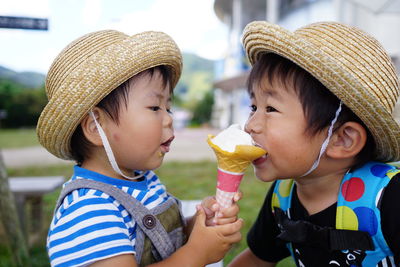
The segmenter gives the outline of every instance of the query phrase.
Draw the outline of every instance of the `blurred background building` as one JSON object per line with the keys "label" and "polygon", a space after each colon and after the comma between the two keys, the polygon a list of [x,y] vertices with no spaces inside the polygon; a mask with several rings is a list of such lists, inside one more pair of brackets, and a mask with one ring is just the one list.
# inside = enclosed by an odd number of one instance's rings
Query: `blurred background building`
{"label": "blurred background building", "polygon": [[280,25],[292,31],[300,27],[316,21],[336,21],[355,26],[369,33],[380,41],[393,59],[398,71],[400,70],[400,0],[276,0],[214,0],[214,12],[220,20],[229,27],[228,42],[229,43],[225,58],[217,63],[216,72],[216,80],[214,84],[214,102],[211,125],[217,128],[224,128],[233,123],[244,125],[249,113],[250,101],[246,91],[246,81],[250,68],[246,60],[241,43],[241,35],[244,28],[249,22],[256,20],[266,20]]}

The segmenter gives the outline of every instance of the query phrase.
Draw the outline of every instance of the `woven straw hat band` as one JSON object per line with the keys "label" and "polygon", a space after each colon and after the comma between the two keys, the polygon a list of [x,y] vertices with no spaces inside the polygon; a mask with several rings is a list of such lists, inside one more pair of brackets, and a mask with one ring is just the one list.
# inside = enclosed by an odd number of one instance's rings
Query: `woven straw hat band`
{"label": "woven straw hat band", "polygon": [[78,39],[65,48],[55,60],[51,67],[47,77],[46,86],[49,102],[44,109],[38,121],[37,132],[40,143],[50,152],[60,158],[71,159],[70,140],[76,128],[89,111],[113,90],[133,76],[145,70],[156,66],[163,65],[170,67],[173,76],[171,86],[175,87],[182,71],[182,57],[179,49],[173,40],[166,34],[159,32],[146,32],[131,36],[115,31],[101,31],[86,35]]}
{"label": "woven straw hat band", "polygon": [[263,53],[276,53],[294,62],[312,75],[334,94],[364,122],[374,137],[376,148],[376,160],[389,161],[400,160],[400,128],[392,116],[393,111],[399,95],[399,81],[394,66],[385,50],[375,39],[358,29],[334,22],[327,22],[315,23],[291,32],[277,25],[262,21],[256,21],[247,25],[243,34],[243,44],[251,64],[255,63]]}

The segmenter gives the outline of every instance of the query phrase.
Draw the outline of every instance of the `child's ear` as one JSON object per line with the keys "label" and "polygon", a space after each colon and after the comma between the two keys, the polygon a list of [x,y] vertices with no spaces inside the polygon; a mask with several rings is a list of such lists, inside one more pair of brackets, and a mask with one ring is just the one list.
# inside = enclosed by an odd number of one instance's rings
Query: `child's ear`
{"label": "child's ear", "polygon": [[356,122],[346,122],[335,131],[332,136],[331,141],[326,151],[327,155],[333,158],[348,158],[355,157],[362,149],[365,146],[367,138],[367,133],[364,127],[360,124]]}
{"label": "child's ear", "polygon": [[[84,135],[93,145],[98,146],[102,146],[103,144],[97,129],[94,119],[91,114],[87,114],[81,122],[81,127]],[[104,126],[104,112],[100,109],[96,107],[92,109],[92,111],[98,122],[103,128]]]}

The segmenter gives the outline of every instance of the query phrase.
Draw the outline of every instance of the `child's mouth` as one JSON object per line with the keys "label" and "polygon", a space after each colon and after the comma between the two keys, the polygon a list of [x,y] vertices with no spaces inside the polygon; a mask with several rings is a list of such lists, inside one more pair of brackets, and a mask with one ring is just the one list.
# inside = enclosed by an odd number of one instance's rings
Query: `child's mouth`
{"label": "child's mouth", "polygon": [[[259,165],[263,163],[267,160],[267,157],[268,153],[265,154],[259,158],[256,159],[252,162],[254,166]],[[262,146],[253,140],[253,145],[257,147],[263,148],[265,150]]]}
{"label": "child's mouth", "polygon": [[256,166],[261,164],[265,162],[267,159],[267,154],[266,154],[261,157],[257,159],[252,162],[254,166],[255,165]]}
{"label": "child's mouth", "polygon": [[172,137],[168,139],[168,140],[161,144],[161,152],[165,154],[165,153],[169,152],[170,148],[170,146],[173,140],[174,140],[174,136],[172,136]]}

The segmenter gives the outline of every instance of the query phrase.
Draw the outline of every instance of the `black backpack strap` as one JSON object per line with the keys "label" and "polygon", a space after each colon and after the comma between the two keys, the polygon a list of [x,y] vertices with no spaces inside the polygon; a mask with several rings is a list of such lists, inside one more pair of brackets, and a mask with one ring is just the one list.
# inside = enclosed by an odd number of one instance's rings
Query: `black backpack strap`
{"label": "black backpack strap", "polygon": [[374,250],[374,245],[369,233],[361,231],[345,230],[341,230],[328,227],[324,227],[318,226],[306,221],[300,220],[291,220],[282,209],[275,207],[274,210],[275,217],[281,232],[277,237],[286,242],[290,242],[310,246],[324,247],[330,250],[342,250],[346,249],[355,250]]}

